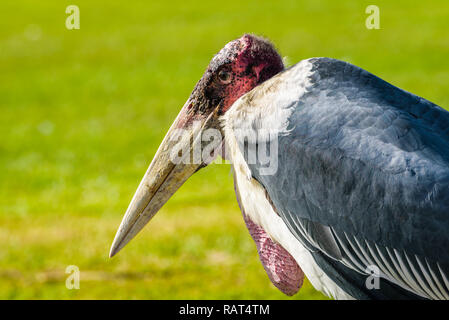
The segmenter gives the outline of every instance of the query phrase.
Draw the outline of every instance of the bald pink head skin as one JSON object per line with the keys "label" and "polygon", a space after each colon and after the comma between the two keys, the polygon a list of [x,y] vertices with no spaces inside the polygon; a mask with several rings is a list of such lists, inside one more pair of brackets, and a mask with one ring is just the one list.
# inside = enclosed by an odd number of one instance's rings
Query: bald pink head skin
{"label": "bald pink head skin", "polygon": [[237,99],[258,85],[270,78],[284,69],[282,58],[277,52],[271,43],[262,38],[250,35],[245,35],[239,39],[231,42],[214,58],[211,64],[221,64],[230,56],[232,61],[229,65],[221,66],[220,72],[226,71],[230,76],[229,84],[224,89],[223,113],[227,111]]}
{"label": "bald pink head skin", "polygon": [[201,79],[197,83],[188,101],[181,111],[177,127],[184,128],[196,120],[200,120],[206,117],[212,112],[217,111],[217,115],[221,115],[231,108],[232,104],[243,95],[255,87],[283,70],[284,66],[281,57],[277,52],[273,45],[266,39],[254,35],[246,34],[240,38],[230,42],[214,56]]}

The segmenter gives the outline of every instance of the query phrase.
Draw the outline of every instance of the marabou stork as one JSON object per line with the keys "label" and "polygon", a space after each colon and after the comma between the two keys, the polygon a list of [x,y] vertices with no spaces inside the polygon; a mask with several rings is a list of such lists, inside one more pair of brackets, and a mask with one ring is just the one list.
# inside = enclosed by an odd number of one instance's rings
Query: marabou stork
{"label": "marabou stork", "polygon": [[[300,290],[305,274],[315,288],[336,299],[449,299],[449,113],[431,102],[393,86],[363,69],[342,61],[328,58],[311,58],[285,69],[281,57],[269,41],[260,37],[248,34],[227,44],[212,60],[162,142],[128,208],[112,245],[110,256],[114,255],[134,237],[187,179],[209,162],[186,161],[174,163],[169,156],[175,145],[180,143],[189,150],[204,144],[201,134],[212,127],[223,135],[223,144],[215,149],[232,163],[237,200],[264,267],[272,283],[286,294],[291,295]],[[276,144],[275,156],[276,170],[266,173],[267,165],[260,160],[248,161],[247,150],[261,149],[264,142]],[[177,129],[190,129],[186,138],[174,138]],[[377,285],[368,285],[370,276],[378,280]],[[278,134],[260,134],[264,129]]]}

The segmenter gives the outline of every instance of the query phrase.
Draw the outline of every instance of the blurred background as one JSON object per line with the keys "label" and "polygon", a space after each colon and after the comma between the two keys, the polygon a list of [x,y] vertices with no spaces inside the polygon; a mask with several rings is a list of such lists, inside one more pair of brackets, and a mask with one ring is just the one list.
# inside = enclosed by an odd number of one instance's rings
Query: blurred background
{"label": "blurred background", "polygon": [[[109,247],[130,200],[165,133],[213,56],[228,42],[248,32],[269,37],[292,64],[309,57],[323,56],[341,59],[357,65],[404,89],[421,96],[443,107],[449,107],[449,4],[447,0],[409,1],[249,1],[165,1],[158,3],[146,1],[48,1],[3,0],[0,13],[0,299],[325,299],[307,283],[295,297],[286,297],[271,284],[259,261],[255,246],[246,229],[234,195],[229,165],[211,165],[192,177],[175,195],[135,240],[113,259],[108,258]],[[65,286],[67,265],[77,265],[81,271],[80,290],[68,290]],[[80,7],[80,30],[67,30],[65,8],[72,3]],[[380,30],[367,30],[365,7],[375,3],[380,9]]]}

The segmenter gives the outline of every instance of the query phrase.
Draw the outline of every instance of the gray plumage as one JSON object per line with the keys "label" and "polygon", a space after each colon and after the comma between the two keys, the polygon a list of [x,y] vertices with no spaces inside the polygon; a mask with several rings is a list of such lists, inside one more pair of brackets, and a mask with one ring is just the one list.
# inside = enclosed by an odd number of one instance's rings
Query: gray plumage
{"label": "gray plumage", "polygon": [[[368,72],[345,62],[326,58],[309,59],[313,66],[310,80],[312,85],[298,101],[294,101],[294,110],[289,118],[288,133],[279,138],[278,171],[273,175],[260,174],[261,164],[249,165],[253,177],[264,186],[276,211],[299,241],[312,252],[317,263],[353,295],[360,298],[449,298],[449,182],[449,113],[431,102],[393,86]],[[377,265],[385,277],[378,292],[366,289],[364,283],[367,265]]]}

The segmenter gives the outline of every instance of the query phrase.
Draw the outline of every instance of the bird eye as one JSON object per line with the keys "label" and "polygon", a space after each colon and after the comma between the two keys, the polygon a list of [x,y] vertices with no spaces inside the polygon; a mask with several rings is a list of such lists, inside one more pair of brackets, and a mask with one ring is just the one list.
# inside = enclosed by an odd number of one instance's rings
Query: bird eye
{"label": "bird eye", "polygon": [[218,78],[219,78],[221,82],[226,84],[230,83],[232,79],[232,73],[226,70],[220,70],[220,72],[218,74]]}

